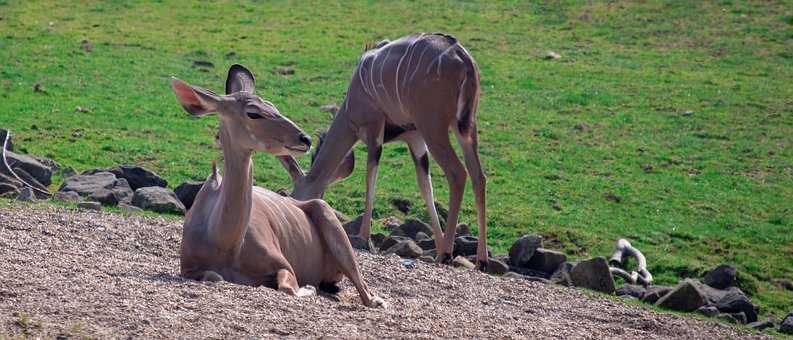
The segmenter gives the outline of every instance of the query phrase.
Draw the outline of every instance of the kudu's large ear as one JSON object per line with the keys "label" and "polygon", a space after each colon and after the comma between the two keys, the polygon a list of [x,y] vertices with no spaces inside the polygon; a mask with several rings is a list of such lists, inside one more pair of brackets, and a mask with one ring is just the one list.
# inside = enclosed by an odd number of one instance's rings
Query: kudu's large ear
{"label": "kudu's large ear", "polygon": [[230,67],[226,82],[226,94],[231,94],[237,92],[245,92],[253,94],[255,90],[255,79],[251,71],[239,64],[235,64]]}
{"label": "kudu's large ear", "polygon": [[189,113],[196,116],[202,116],[213,112],[217,112],[218,107],[221,100],[220,96],[208,90],[198,87],[192,86],[172,76],[172,88],[183,108]]}

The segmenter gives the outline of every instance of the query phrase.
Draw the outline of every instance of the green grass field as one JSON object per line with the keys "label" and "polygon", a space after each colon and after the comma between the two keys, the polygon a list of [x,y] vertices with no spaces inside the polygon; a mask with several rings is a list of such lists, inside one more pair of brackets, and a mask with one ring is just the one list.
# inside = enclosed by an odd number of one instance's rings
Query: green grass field
{"label": "green grass field", "polygon": [[[220,152],[212,146],[217,118],[190,119],[177,103],[168,83],[170,75],[221,92],[229,65],[241,62],[257,73],[259,94],[275,103],[282,112],[312,134],[329,125],[332,116],[319,110],[321,104],[340,103],[363,45],[420,31],[442,31],[456,35],[475,57],[481,68],[483,91],[478,114],[482,155],[488,178],[490,247],[504,253],[515,238],[528,232],[545,235],[547,247],[560,249],[579,258],[611,254],[616,238],[627,237],[648,256],[650,269],[661,283],[675,283],[679,277],[697,276],[718,263],[733,263],[741,273],[741,285],[766,312],[781,316],[791,307],[793,293],[774,286],[773,279],[793,279],[793,5],[790,1],[627,2],[622,3],[559,1],[544,5],[519,2],[444,1],[391,3],[379,2],[288,2],[72,1],[0,1],[0,127],[11,129],[21,151],[47,156],[78,170],[128,163],[140,164],[161,173],[174,186],[187,179],[203,179]],[[402,216],[388,201],[398,196],[413,201],[415,215],[425,216],[406,145],[394,144],[385,146],[377,190],[375,217]],[[364,188],[363,146],[358,147],[359,165],[352,177],[333,186],[325,197],[336,208],[352,216],[363,212]],[[258,185],[273,189],[290,186],[288,176],[270,155],[255,156],[255,178]],[[447,202],[446,182],[437,166],[433,165],[437,200]],[[474,222],[475,212],[469,185],[461,221]],[[559,52],[561,60],[544,60],[547,51]],[[194,66],[195,60],[211,61],[213,67]],[[277,72],[291,66],[295,74]],[[307,168],[308,156],[299,161]]]}

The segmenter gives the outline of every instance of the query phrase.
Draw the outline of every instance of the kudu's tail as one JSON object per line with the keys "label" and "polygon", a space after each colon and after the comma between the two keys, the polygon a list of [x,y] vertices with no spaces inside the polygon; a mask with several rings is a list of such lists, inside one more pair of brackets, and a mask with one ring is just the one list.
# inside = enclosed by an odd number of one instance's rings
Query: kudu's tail
{"label": "kudu's tail", "polygon": [[457,123],[457,128],[461,135],[466,135],[471,133],[476,124],[476,115],[480,94],[480,78],[478,66],[471,55],[461,44],[457,52],[458,57],[462,60],[466,67],[466,76],[464,82],[461,87],[459,96],[463,106],[458,112]]}

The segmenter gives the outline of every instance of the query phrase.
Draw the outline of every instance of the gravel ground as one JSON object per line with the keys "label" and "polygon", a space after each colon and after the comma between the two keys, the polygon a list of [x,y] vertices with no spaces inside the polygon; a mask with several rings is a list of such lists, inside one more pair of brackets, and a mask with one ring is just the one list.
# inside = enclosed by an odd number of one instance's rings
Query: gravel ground
{"label": "gravel ground", "polygon": [[47,205],[6,204],[0,203],[0,338],[15,335],[52,337],[64,336],[174,338],[304,337],[381,338],[478,338],[482,337],[513,338],[734,338],[755,336],[742,330],[718,323],[656,312],[634,305],[568,288],[494,277],[476,272],[420,263],[411,266],[394,256],[385,257],[360,252],[358,259],[369,286],[389,304],[388,309],[373,309],[362,306],[349,282],[345,281],[338,296],[291,297],[270,289],[248,287],[225,283],[199,283],[178,277],[178,255],[181,221],[77,210]]}

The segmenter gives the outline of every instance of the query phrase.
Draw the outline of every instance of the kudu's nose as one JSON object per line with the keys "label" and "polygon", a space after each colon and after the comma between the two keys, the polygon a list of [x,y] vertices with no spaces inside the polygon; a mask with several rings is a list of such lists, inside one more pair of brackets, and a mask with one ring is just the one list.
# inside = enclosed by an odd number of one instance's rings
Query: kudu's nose
{"label": "kudu's nose", "polygon": [[304,133],[303,133],[299,136],[299,140],[306,145],[310,147],[312,143],[312,140],[310,136]]}

